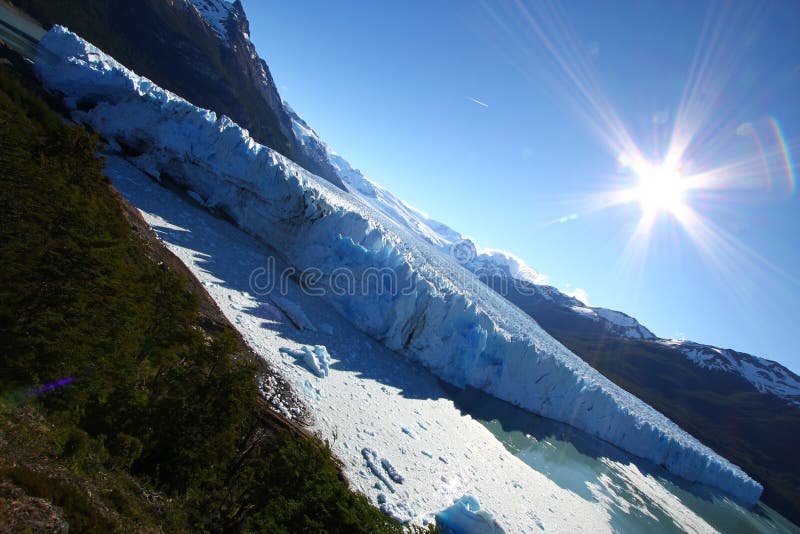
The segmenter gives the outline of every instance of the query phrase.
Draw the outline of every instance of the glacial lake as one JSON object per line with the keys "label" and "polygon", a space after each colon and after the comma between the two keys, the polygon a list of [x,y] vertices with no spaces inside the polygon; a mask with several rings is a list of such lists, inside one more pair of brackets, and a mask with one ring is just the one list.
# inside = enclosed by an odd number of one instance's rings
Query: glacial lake
{"label": "glacial lake", "polygon": [[560,486],[591,502],[600,503],[610,513],[612,529],[621,532],[690,532],[714,530],[722,532],[775,532],[798,533],[800,528],[760,501],[752,510],[743,507],[718,490],[694,483],[689,483],[671,475],[662,468],[632,455],[572,427],[535,415],[473,389],[460,390],[451,386],[445,386],[457,407],[484,425],[508,450],[531,468],[543,474]]}

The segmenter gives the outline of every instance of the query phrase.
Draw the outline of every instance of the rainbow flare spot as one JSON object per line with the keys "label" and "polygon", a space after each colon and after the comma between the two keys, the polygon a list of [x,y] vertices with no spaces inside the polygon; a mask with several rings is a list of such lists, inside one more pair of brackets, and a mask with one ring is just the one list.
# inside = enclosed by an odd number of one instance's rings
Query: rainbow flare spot
{"label": "rainbow flare spot", "polygon": [[788,180],[788,186],[789,194],[792,195],[796,192],[796,177],[789,147],[784,134],[780,125],[776,118],[771,115],[768,119],[776,137],[778,139]]}

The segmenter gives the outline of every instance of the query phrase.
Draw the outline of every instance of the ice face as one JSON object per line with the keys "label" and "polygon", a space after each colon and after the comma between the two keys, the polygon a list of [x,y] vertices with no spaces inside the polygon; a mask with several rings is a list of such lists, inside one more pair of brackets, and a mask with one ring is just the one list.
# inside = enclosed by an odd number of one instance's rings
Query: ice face
{"label": "ice face", "polygon": [[[469,385],[541,415],[567,423],[665,467],[675,475],[722,489],[746,503],[755,503],[763,490],[758,483],[639,399],[619,388],[549,336],[530,318],[480,282],[471,273],[358,198],[337,189],[268,148],[255,143],[245,131],[226,118],[198,108],[136,75],[79,37],[57,25],[41,40],[35,68],[46,89],[62,94],[74,117],[126,151],[132,164],[155,178],[165,176],[198,194],[209,208],[224,213],[242,229],[274,247],[299,271],[313,273],[322,297],[358,328],[390,348],[424,365],[444,380],[459,386]],[[357,286],[343,290],[334,283],[341,272]]]}

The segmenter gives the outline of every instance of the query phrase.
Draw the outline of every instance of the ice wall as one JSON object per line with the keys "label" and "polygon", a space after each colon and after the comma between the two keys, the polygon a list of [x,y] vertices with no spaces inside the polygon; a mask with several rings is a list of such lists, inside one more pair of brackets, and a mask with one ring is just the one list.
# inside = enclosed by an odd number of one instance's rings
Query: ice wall
{"label": "ice wall", "polygon": [[35,68],[46,90],[61,94],[74,119],[93,128],[141,169],[156,178],[166,176],[197,193],[208,207],[225,212],[243,229],[279,250],[298,269],[314,269],[316,286],[329,288],[341,272],[347,280],[368,280],[368,286],[325,292],[324,297],[357,327],[392,348],[425,365],[444,380],[460,386],[469,385],[544,416],[570,424],[634,454],[659,464],[678,476],[722,489],[747,504],[756,502],[763,488],[737,467],[710,450],[654,409],[609,381],[543,331],[534,321],[478,281],[474,276],[358,198],[335,188],[258,143],[229,119],[198,108],[128,70],[90,44],[57,25],[41,40]]}

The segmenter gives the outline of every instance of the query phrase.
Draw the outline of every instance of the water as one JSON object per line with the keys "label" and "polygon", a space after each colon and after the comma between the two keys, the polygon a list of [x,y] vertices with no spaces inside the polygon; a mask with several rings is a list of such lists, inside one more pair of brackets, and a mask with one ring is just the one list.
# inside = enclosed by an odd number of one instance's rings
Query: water
{"label": "water", "polygon": [[512,453],[533,469],[544,474],[560,486],[591,502],[599,503],[607,509],[612,519],[612,527],[619,532],[697,532],[717,530],[723,532],[800,532],[799,528],[775,511],[762,503],[751,509],[744,508],[717,490],[678,479],[652,463],[636,458],[613,446],[566,425],[539,417],[475,390],[459,390],[448,386],[449,394],[459,409],[482,423]]}

